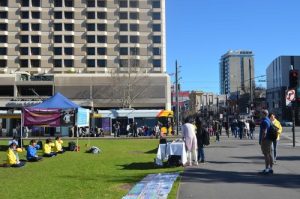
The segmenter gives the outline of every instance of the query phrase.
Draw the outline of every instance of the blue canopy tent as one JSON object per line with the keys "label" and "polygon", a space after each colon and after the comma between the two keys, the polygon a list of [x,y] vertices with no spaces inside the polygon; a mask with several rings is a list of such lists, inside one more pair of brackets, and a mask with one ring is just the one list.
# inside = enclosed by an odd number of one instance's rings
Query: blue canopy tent
{"label": "blue canopy tent", "polygon": [[[73,109],[77,113],[76,116],[75,123],[77,127],[88,126],[89,124],[89,109],[85,109],[76,104],[58,92],[55,95],[47,99],[41,103],[30,107],[24,107],[22,111],[22,126],[39,125],[45,126],[46,125],[52,126],[56,126],[61,123],[57,121],[61,119],[57,117],[62,117],[60,111]],[[70,116],[66,116],[62,119],[70,120]],[[21,138],[23,132],[21,130]],[[37,111],[40,113],[33,112]]]}

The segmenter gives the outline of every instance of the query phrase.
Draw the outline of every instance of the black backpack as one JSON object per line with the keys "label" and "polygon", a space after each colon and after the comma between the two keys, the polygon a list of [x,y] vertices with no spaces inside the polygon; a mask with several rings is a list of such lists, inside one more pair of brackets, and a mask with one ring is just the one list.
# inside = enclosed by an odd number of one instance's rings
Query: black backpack
{"label": "black backpack", "polygon": [[171,167],[178,167],[183,165],[181,160],[181,156],[179,155],[170,155],[167,162],[167,165]]}
{"label": "black backpack", "polygon": [[75,151],[76,149],[76,143],[72,141],[71,140],[68,144],[69,151]]}
{"label": "black backpack", "polygon": [[279,128],[278,128],[273,124],[271,123],[268,133],[269,133],[269,138],[271,141],[275,141],[277,139],[278,135]]}
{"label": "black backpack", "polygon": [[202,129],[203,137],[203,145],[207,145],[206,146],[210,145],[210,137],[209,133],[206,129]]}
{"label": "black backpack", "polygon": [[40,139],[37,143],[37,146],[38,144],[40,148],[38,149],[42,150],[43,148],[43,144],[41,140]]}

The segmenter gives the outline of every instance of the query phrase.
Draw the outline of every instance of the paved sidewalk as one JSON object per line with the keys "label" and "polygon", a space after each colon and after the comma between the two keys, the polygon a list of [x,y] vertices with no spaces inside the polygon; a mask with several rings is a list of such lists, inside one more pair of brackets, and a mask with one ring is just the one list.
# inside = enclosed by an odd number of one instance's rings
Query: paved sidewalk
{"label": "paved sidewalk", "polygon": [[274,167],[274,175],[266,176],[258,175],[258,172],[264,169],[264,160],[257,140],[240,140],[233,138],[229,138],[221,137],[221,142],[213,144],[205,149],[206,155],[207,163],[196,166],[186,168],[182,176],[178,195],[178,199],[261,199],[281,199],[285,198],[292,199],[300,199],[300,146],[294,148],[290,146],[291,141],[283,137],[278,148],[278,158],[277,163]]}

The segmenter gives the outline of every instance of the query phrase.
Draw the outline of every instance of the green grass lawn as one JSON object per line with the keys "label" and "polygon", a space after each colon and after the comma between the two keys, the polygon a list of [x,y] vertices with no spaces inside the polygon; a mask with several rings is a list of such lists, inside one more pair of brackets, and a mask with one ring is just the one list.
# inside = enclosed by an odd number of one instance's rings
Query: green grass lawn
{"label": "green grass lawn", "polygon": [[[0,199],[23,198],[48,198],[77,199],[81,198],[94,199],[119,199],[127,193],[133,185],[139,181],[148,174],[168,172],[181,172],[184,168],[159,168],[154,165],[154,159],[156,156],[156,149],[158,145],[158,140],[153,139],[143,140],[138,139],[126,140],[105,140],[79,140],[79,144],[81,148],[81,152],[70,152],[51,158],[44,158],[41,162],[33,163],[27,163],[25,167],[17,169],[15,168],[6,168],[0,167],[0,178],[1,182],[0,191]],[[86,145],[97,146],[102,149],[102,153],[97,155],[85,153]],[[175,199],[179,183],[177,179],[168,198]],[[0,160],[2,164],[6,159],[6,152],[2,150],[0,153]],[[21,159],[25,159],[25,152],[19,154]],[[0,145],[6,145],[8,141],[1,141]],[[67,141],[63,144],[67,146]]]}

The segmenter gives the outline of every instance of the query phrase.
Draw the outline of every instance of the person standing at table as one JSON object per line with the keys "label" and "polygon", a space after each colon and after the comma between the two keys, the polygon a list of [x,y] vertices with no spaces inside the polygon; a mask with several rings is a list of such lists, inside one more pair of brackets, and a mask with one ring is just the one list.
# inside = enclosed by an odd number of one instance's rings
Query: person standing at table
{"label": "person standing at table", "polygon": [[186,123],[182,126],[183,134],[183,138],[186,146],[187,152],[188,165],[191,166],[193,160],[195,165],[198,165],[197,154],[197,144],[196,131],[195,127],[192,123],[191,118],[187,117],[184,122]]}

